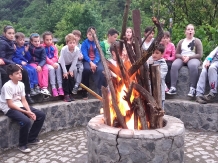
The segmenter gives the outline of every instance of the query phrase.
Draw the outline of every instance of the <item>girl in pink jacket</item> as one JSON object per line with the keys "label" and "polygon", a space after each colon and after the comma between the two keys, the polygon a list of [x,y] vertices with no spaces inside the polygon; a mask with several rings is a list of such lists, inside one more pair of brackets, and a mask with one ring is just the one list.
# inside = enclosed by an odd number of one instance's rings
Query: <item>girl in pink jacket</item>
{"label": "girl in pink jacket", "polygon": [[168,90],[168,86],[169,88],[171,84],[170,82],[171,78],[170,77],[170,72],[173,61],[176,59],[175,54],[175,46],[171,41],[170,37],[170,33],[167,31],[164,32],[164,37],[162,38],[161,43],[165,46],[165,50],[163,54],[163,57],[166,61],[168,68],[168,70],[165,81],[167,86],[166,89],[167,92]]}
{"label": "girl in pink jacket", "polygon": [[[52,93],[54,97],[61,95],[65,95],[64,94],[62,86],[62,71],[60,65],[56,62],[58,62],[58,51],[57,47],[53,44],[53,36],[51,32],[44,32],[42,36],[43,38],[43,42],[45,42],[41,45],[45,47],[46,55],[46,63],[48,68],[49,74],[50,83],[52,88]],[[57,82],[58,90],[56,87],[56,80],[57,78]]]}

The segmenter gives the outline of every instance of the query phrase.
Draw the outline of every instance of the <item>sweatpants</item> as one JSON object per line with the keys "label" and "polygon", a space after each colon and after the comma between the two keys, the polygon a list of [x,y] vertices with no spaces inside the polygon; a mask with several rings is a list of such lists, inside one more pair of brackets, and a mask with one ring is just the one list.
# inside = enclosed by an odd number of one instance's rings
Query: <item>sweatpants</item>
{"label": "sweatpants", "polygon": [[[22,75],[22,82],[24,83],[25,87],[25,92],[26,94],[30,94],[30,83],[28,73],[24,68],[22,71],[21,69]],[[7,65],[2,65],[0,67],[1,77],[2,83],[2,87],[9,79],[10,81],[9,75],[7,73]]]}
{"label": "sweatpants", "polygon": [[[75,77],[71,77],[68,73],[68,79],[64,78],[63,79],[63,87],[64,95],[68,95],[72,94],[72,91],[75,83],[74,78]],[[71,66],[72,65],[66,65],[67,72],[69,72],[69,70]]]}
{"label": "sweatpants", "polygon": [[107,86],[106,79],[103,73],[104,69],[101,61],[97,63],[97,67],[95,72],[93,73],[91,70],[90,64],[88,62],[84,61],[83,64],[84,68],[82,78],[82,82],[85,86],[89,87],[89,79],[91,74],[93,74],[93,76],[94,82],[97,88],[98,89],[96,93],[98,93],[101,97],[101,86],[105,86],[105,87]]}
{"label": "sweatpants", "polygon": [[51,83],[52,89],[55,88],[56,88],[56,78],[57,80],[58,88],[62,88],[62,72],[61,67],[58,63],[58,67],[57,69],[53,69],[55,68],[51,65],[47,64],[49,75],[50,85]]}
{"label": "sweatpants", "polygon": [[180,68],[184,65],[187,65],[189,69],[190,86],[191,87],[196,88],[197,83],[198,79],[198,68],[200,65],[200,60],[196,59],[190,59],[187,63],[183,63],[182,59],[178,58],[173,62],[171,69],[170,76],[171,74],[171,87],[175,87],[176,89],[176,86],[178,78],[178,72]]}
{"label": "sweatpants", "polygon": [[205,92],[205,88],[207,80],[207,79],[209,80],[210,92],[215,93],[217,93],[217,80],[218,74],[217,76],[218,68],[218,61],[214,61],[216,62],[212,62],[208,69],[204,67],[204,63],[202,67],[202,71],[201,73],[197,84],[196,95],[197,96],[203,96]]}
{"label": "sweatpants", "polygon": [[[32,107],[30,107],[31,111],[36,115],[36,119],[33,124],[32,127],[31,126],[31,121],[29,117],[21,112],[14,109],[10,109],[6,114],[6,116],[7,116],[13,120],[15,120],[20,125],[19,138],[19,146],[23,146],[27,144],[27,143],[32,141],[36,139],[37,138],[40,131],[42,127],[43,123],[45,119],[45,114],[42,112]],[[22,109],[26,109],[22,107]],[[30,127],[32,128],[30,130]]]}
{"label": "sweatpants", "polygon": [[75,86],[78,87],[81,82],[82,78],[83,68],[84,70],[83,63],[80,61],[78,61],[76,65],[76,69],[74,69],[73,74],[74,72]]}
{"label": "sweatpants", "polygon": [[28,73],[30,85],[30,88],[34,88],[35,85],[38,85],[38,77],[36,69],[30,65],[24,65],[26,66],[22,66],[24,70],[25,69]]}
{"label": "sweatpants", "polygon": [[[42,66],[42,70],[40,72],[36,72],[38,73],[38,81],[40,88],[48,88],[48,70],[47,65],[43,65],[45,66]],[[29,64],[36,69],[36,68],[38,65],[39,64],[34,63]]]}

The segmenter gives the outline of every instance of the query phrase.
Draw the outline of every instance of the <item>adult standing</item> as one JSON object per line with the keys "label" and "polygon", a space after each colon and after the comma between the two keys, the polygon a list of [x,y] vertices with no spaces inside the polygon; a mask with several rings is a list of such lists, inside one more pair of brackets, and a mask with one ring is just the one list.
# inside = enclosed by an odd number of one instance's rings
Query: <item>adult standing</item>
{"label": "adult standing", "polygon": [[195,95],[197,82],[198,80],[198,68],[200,65],[200,60],[203,54],[203,47],[200,39],[194,37],[195,32],[194,25],[190,24],[186,26],[185,34],[187,38],[180,40],[177,46],[176,53],[176,59],[173,63],[171,69],[171,87],[167,94],[176,94],[176,87],[178,76],[178,72],[180,68],[184,65],[187,65],[189,69],[190,83],[190,90],[188,94],[188,96],[192,97]]}

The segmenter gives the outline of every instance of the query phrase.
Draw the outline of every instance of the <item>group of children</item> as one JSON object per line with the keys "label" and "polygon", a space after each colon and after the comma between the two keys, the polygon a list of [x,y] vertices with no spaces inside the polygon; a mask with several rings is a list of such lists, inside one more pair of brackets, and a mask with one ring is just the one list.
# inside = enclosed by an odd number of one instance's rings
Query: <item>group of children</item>
{"label": "group of children", "polygon": [[[4,36],[0,36],[0,68],[1,78],[3,86],[1,90],[0,101],[0,109],[9,117],[15,120],[19,123],[20,127],[19,149],[23,152],[30,152],[31,150],[26,144],[40,144],[44,141],[37,139],[46,115],[42,112],[29,106],[27,102],[33,103],[31,96],[34,96],[40,93],[50,96],[48,89],[48,80],[52,89],[52,95],[55,97],[60,95],[63,96],[65,101],[69,102],[74,100],[71,94],[76,94],[81,82],[89,88],[89,78],[92,73],[94,76],[94,82],[97,87],[98,94],[101,94],[101,86],[107,86],[106,80],[102,70],[104,70],[97,47],[92,36],[92,32],[97,30],[93,27],[89,27],[87,31],[87,39],[83,41],[82,45],[79,44],[81,33],[79,30],[74,30],[65,37],[66,44],[61,50],[59,58],[58,54],[58,50],[53,43],[53,36],[51,32],[46,32],[42,34],[43,41],[42,45],[39,34],[35,33],[31,33],[29,45],[24,42],[25,35],[20,32],[15,33],[13,26],[5,26],[3,32]],[[160,44],[156,46],[151,57],[148,60],[148,62],[160,65],[161,78],[162,106],[164,109],[165,91],[169,94],[175,94],[176,88],[172,87],[172,76],[172,66],[177,55],[174,44],[170,40],[170,32],[164,32],[164,36]],[[218,48],[215,48],[207,58],[203,65],[203,69],[198,82],[197,87],[196,101],[200,103],[205,103],[215,97],[217,84]],[[182,63],[186,65],[190,60],[201,57],[201,42],[197,39],[193,38],[194,25],[188,25],[186,28],[187,39],[182,40],[179,45],[181,51],[188,54],[181,56]],[[115,53],[115,46],[119,33],[115,28],[108,31],[107,39],[101,42],[100,45],[104,53],[105,58],[117,67],[117,59]],[[153,36],[155,32],[153,28],[147,27],[144,34],[142,49],[146,51],[154,40]],[[127,44],[132,44],[133,40],[133,32],[132,28],[128,27],[125,34],[125,40]],[[208,74],[211,88],[210,92],[207,96],[203,96],[205,89],[205,85]],[[129,61],[126,49],[124,45],[121,57],[124,63]],[[83,97],[87,99],[87,94],[84,90]],[[30,130],[31,123],[31,118],[34,122]],[[196,54],[196,49],[199,54]],[[14,42],[15,35],[15,44]]]}

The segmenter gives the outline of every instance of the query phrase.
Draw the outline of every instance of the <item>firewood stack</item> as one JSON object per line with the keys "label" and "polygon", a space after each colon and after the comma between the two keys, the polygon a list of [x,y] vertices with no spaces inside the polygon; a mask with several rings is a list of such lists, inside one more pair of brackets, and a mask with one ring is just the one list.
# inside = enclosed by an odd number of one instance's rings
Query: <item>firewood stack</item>
{"label": "firewood stack", "polygon": [[[143,51],[141,48],[142,43],[141,38],[140,25],[141,23],[139,10],[133,10],[132,15],[134,27],[133,40],[132,44],[128,44],[125,38],[125,33],[127,25],[127,20],[129,9],[130,4],[130,0],[126,0],[125,8],[124,12],[121,36],[119,42],[119,47],[118,44],[114,44],[117,61],[117,67],[105,59],[104,55],[100,46],[96,35],[94,31],[92,31],[93,37],[97,47],[100,53],[101,60],[103,64],[104,68],[104,73],[106,77],[108,85],[108,88],[102,87],[102,91],[104,115],[105,124],[112,126],[121,127],[127,130],[127,122],[132,116],[135,122],[133,123],[134,129],[154,129],[163,127],[163,118],[164,112],[162,108],[161,91],[160,83],[161,83],[159,67],[158,65],[150,65],[150,74],[146,60],[151,56],[154,49],[157,44],[159,44],[163,36],[163,31],[161,25],[157,19],[153,16],[152,20],[158,31],[157,36],[147,51]],[[122,106],[122,102],[118,96],[119,92],[125,87],[125,92],[122,98],[125,100],[128,105],[129,109],[124,114],[122,110],[121,112],[120,103]],[[129,60],[124,62],[121,58],[121,54],[124,46],[126,48]],[[111,112],[115,113],[115,118],[111,120]],[[112,76],[112,71],[115,75],[116,73],[116,77]]]}

